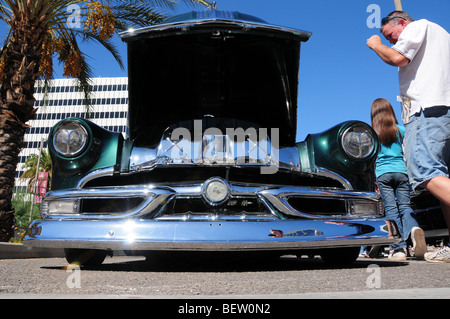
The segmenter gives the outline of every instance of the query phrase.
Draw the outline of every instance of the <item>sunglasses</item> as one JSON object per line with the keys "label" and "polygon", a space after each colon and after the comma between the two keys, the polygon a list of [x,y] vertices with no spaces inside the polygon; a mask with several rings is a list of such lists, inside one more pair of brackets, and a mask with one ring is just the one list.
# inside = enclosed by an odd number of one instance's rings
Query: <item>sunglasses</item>
{"label": "sunglasses", "polygon": [[387,24],[388,22],[397,18],[400,19],[404,19],[403,17],[397,16],[390,16],[392,17],[387,17],[383,18],[381,22],[381,26],[383,26]]}

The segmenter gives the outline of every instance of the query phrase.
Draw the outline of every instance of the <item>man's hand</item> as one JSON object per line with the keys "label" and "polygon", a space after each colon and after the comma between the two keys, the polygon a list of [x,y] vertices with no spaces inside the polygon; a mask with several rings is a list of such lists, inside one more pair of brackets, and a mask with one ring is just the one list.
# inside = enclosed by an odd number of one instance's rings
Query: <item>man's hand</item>
{"label": "man's hand", "polygon": [[373,35],[372,37],[367,40],[367,46],[373,50],[378,46],[382,44],[382,42],[381,38],[377,35]]}

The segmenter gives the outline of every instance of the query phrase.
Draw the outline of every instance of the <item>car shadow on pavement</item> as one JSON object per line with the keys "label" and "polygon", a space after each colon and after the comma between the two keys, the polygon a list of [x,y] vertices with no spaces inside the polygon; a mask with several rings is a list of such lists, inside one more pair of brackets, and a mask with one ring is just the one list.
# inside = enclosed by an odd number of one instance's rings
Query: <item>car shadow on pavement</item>
{"label": "car shadow on pavement", "polygon": [[[318,256],[303,256],[299,257],[295,255],[272,256],[252,254],[225,256],[222,254],[180,254],[168,253],[166,254],[156,254],[146,257],[119,257],[107,258],[103,264],[93,267],[82,267],[82,269],[91,271],[144,272],[240,272],[263,271],[290,271],[340,269],[346,268],[351,269],[365,269],[370,265],[376,264],[380,267],[394,267],[407,266],[409,262],[398,262],[390,261],[384,258],[366,259],[359,258],[353,264],[332,264],[326,263]],[[41,268],[50,269],[59,269],[66,270],[68,265],[51,267],[46,266]]]}

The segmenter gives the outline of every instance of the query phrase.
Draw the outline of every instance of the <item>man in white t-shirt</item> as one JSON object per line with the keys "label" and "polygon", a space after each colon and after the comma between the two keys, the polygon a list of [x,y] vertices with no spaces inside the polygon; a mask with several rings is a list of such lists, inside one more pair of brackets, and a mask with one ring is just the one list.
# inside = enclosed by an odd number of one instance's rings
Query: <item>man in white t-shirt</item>
{"label": "man in white t-shirt", "polygon": [[[444,216],[450,233],[450,180],[449,176],[450,164],[450,36],[447,31],[438,25],[427,20],[414,21],[408,14],[402,11],[394,11],[382,20],[381,32],[384,36],[394,46],[390,47],[383,44],[381,38],[377,35],[372,36],[367,42],[368,47],[375,51],[382,60],[390,65],[399,67],[399,80],[402,105],[402,118],[405,124],[405,153],[410,181],[413,188],[424,187],[440,200]],[[450,262],[450,247],[446,246],[441,249],[425,255],[425,259],[432,262]]]}

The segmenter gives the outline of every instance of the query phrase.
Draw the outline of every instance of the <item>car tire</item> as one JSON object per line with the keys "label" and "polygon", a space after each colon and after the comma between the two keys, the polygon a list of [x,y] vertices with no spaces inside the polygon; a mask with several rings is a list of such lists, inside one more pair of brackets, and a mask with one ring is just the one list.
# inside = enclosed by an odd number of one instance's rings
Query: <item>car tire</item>
{"label": "car tire", "polygon": [[81,266],[85,266],[89,267],[101,265],[106,257],[108,252],[106,250],[84,249],[64,249],[65,256],[68,263],[72,264],[73,263],[79,264]]}
{"label": "car tire", "polygon": [[359,255],[360,247],[347,247],[345,248],[339,248],[325,249],[320,252],[320,256],[325,263],[333,265],[349,265],[355,262]]}

